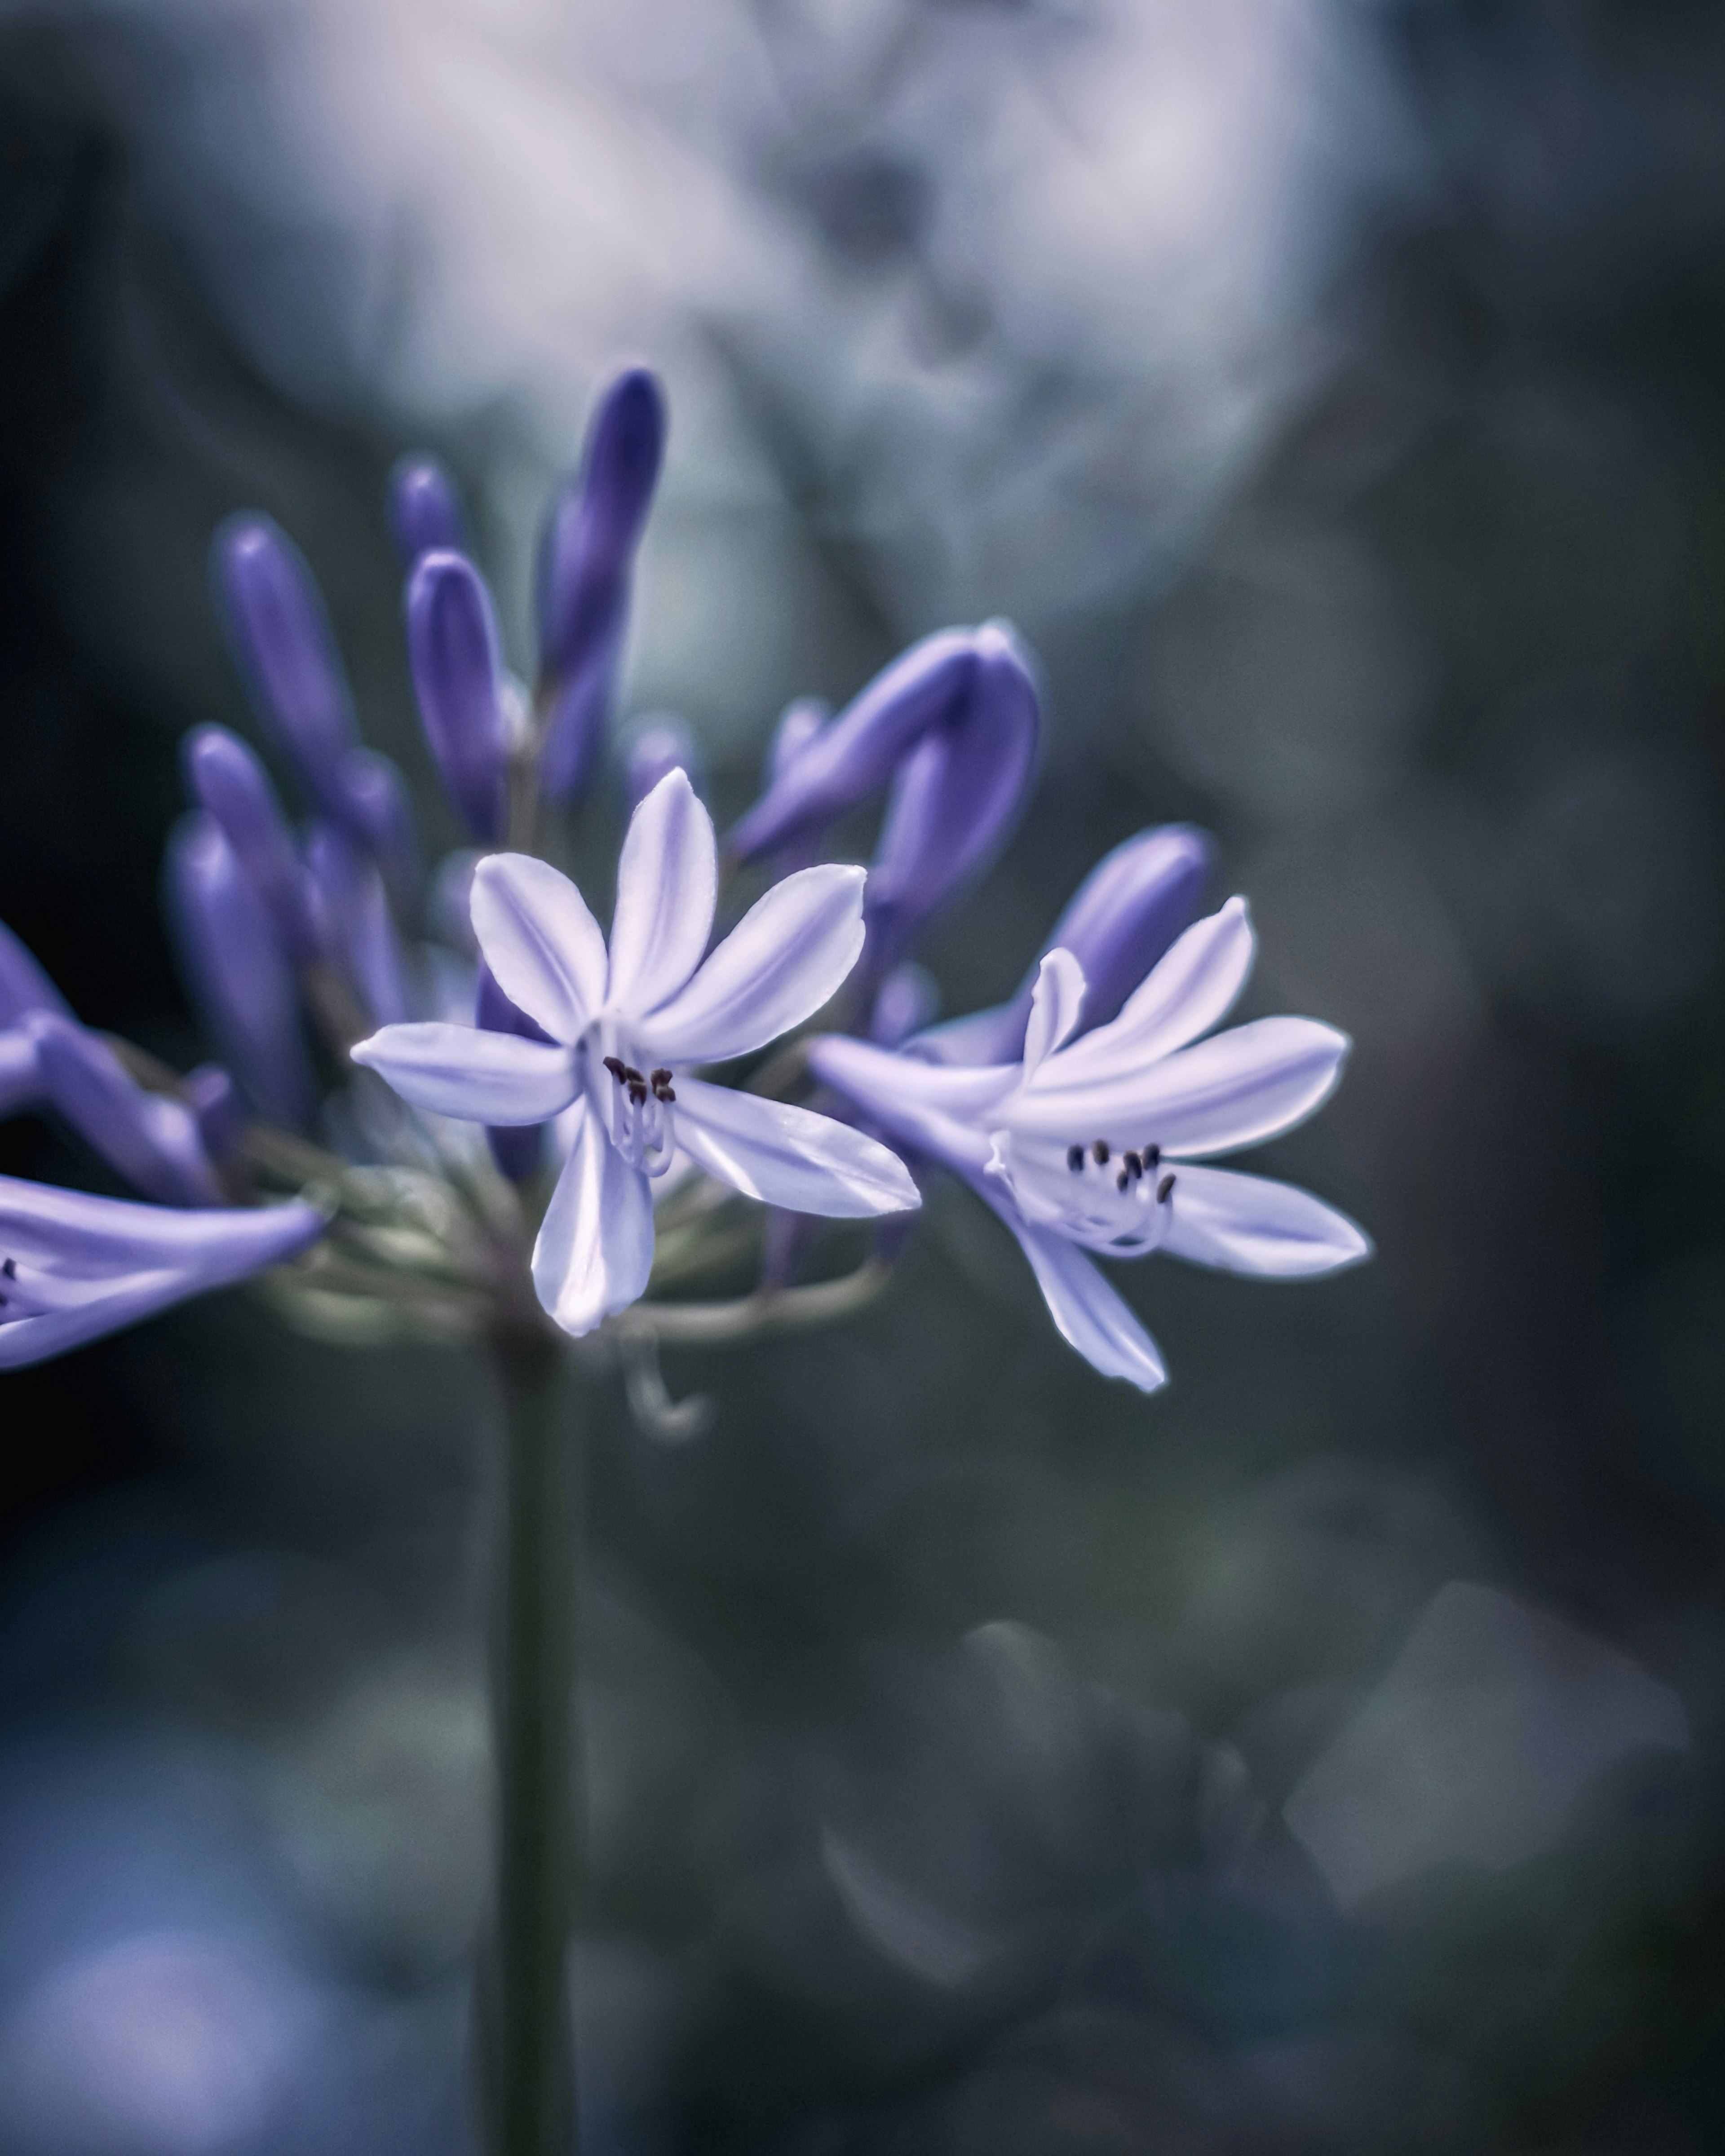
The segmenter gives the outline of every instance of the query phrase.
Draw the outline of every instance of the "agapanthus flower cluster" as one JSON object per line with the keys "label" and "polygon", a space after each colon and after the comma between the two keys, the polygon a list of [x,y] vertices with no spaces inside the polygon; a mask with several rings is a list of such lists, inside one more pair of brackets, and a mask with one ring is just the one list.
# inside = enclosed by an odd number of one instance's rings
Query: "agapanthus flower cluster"
{"label": "agapanthus flower cluster", "polygon": [[[264,742],[300,798],[295,823],[257,751],[223,727],[199,729],[184,750],[192,811],[169,843],[167,898],[185,968],[221,1060],[183,1077],[80,1024],[26,951],[0,931],[0,1110],[53,1111],[140,1195],[130,1200],[0,1179],[0,1365],[33,1362],[194,1294],[264,1270],[290,1313],[352,1337],[553,1326],[579,1337],[615,1322],[628,1338],[721,1337],[852,1307],[884,1279],[896,1239],[882,1231],[853,1275],[812,1278],[810,1243],[785,1219],[907,1215],[936,1168],[968,1182],[1022,1243],[1059,1329],[1098,1369],[1151,1389],[1164,1374],[1155,1346],[1092,1261],[1163,1251],[1204,1264],[1284,1276],[1329,1270],[1364,1254],[1360,1231],[1306,1193],[1194,1162],[1268,1138],[1312,1111],[1334,1083],[1347,1043],[1312,1020],[1272,1018],[1218,1034],[1253,953],[1243,901],[1196,920],[1209,845],[1181,827],[1148,832],[1114,852],[1084,885],[1010,1005],[932,1029],[924,977],[905,962],[921,930],[994,858],[1024,808],[1040,751],[1034,671],[1004,624],[946,631],[916,644],[840,712],[793,703],[771,741],[762,797],[719,844],[689,727],[666,716],[637,728],[623,771],[629,809],[608,931],[554,858],[604,758],[639,549],[664,454],[665,405],[653,376],[631,369],[601,395],[580,470],[555,501],[540,548],[535,680],[514,678],[449,477],[423,458],[398,468],[388,511],[405,572],[405,649],[432,762],[474,845],[425,875],[403,775],[364,744],[316,585],[290,540],[265,517],[238,517],[217,537],[217,584]],[[829,829],[877,795],[886,809],[869,867],[819,860]],[[757,1286],[720,1304],[666,1298],[752,1264]]]}

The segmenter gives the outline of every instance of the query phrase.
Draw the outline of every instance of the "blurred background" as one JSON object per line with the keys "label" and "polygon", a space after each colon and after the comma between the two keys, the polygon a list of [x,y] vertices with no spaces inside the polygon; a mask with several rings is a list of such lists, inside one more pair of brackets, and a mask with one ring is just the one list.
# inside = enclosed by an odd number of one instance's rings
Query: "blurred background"
{"label": "blurred background", "polygon": [[[585,1701],[592,1851],[578,1958],[578,2025],[592,2148],[823,2156],[1487,2151],[1683,2156],[1725,2145],[1721,1510],[1724,1508],[1725,14],[1695,0],[264,0],[6,1],[0,28],[0,908],[88,1019],[189,1065],[201,1052],[154,903],[182,731],[210,719],[254,732],[208,595],[209,535],[238,506],[276,515],[323,580],[372,738],[408,767],[431,840],[455,839],[416,736],[381,488],[403,448],[433,447],[460,474],[521,665],[534,531],[603,372],[640,357],[667,378],[674,433],[634,623],[625,711],[677,710],[698,730],[721,820],[748,801],[773,718],[794,693],[842,699],[924,630],[1006,613],[1041,655],[1050,719],[1040,788],[1010,851],[923,947],[951,1014],[1002,997],[1093,860],[1147,822],[1205,824],[1263,938],[1248,1009],[1310,1012],[1358,1042],[1337,1100],[1264,1163],[1346,1206],[1376,1239],[1372,1266],[1303,1288],[1216,1278],[1157,1260],[1119,1274],[1175,1373],[1147,1402],[1061,1346],[1012,1246],[963,1193],[935,1194],[892,1292],[860,1323],[814,1340],[665,1360],[670,1389],[718,1403],[705,1435],[672,1446],[635,1429],[614,1386],[593,1445]],[[235,1294],[6,1381],[0,1430],[0,2148],[23,2156],[275,2156],[467,2149],[465,1974],[485,1891],[480,1510],[492,1411],[481,1372],[454,1348],[355,1353],[295,1337]],[[46,1125],[0,1130],[8,1173],[92,1180]]]}

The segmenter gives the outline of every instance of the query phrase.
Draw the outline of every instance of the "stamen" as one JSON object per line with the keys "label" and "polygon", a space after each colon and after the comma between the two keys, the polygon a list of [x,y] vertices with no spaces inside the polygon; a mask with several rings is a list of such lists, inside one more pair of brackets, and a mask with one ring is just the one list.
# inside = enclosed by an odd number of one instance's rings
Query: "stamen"
{"label": "stamen", "polygon": [[644,1106],[648,1098],[648,1089],[644,1082],[631,1081],[628,1086],[628,1097],[632,1106]]}
{"label": "stamen", "polygon": [[0,1276],[10,1280],[17,1279],[17,1263],[15,1258],[8,1256],[3,1262],[0,1262]]}
{"label": "stamen", "polygon": [[661,1102],[675,1103],[675,1096],[670,1082],[672,1075],[668,1068],[660,1067],[655,1069],[650,1075],[650,1084],[655,1098]]}
{"label": "stamen", "polygon": [[1169,1199],[1175,1187],[1176,1177],[1173,1173],[1163,1177],[1158,1188],[1157,1197],[1158,1203],[1166,1204]]}
{"label": "stamen", "polygon": [[1128,1150],[1123,1156],[1124,1172],[1132,1181],[1139,1178],[1143,1174],[1143,1163],[1138,1154]]}
{"label": "stamen", "polygon": [[1153,1173],[1159,1165],[1161,1158],[1161,1149],[1158,1144],[1153,1142],[1143,1147],[1142,1156],[1146,1169]]}
{"label": "stamen", "polygon": [[675,1104],[677,1097],[672,1086],[667,1084],[655,1091],[655,1097],[662,1102],[667,1104]]}
{"label": "stamen", "polygon": [[1085,1149],[1081,1145],[1075,1144],[1069,1147],[1067,1154],[1067,1166],[1072,1173],[1081,1173],[1085,1164]]}
{"label": "stamen", "polygon": [[627,1074],[626,1067],[616,1055],[608,1055],[603,1059],[603,1065],[619,1085],[624,1084]]}
{"label": "stamen", "polygon": [[1100,1138],[1095,1142],[1091,1148],[1094,1158],[1099,1166],[1106,1165],[1110,1158],[1110,1147],[1106,1140]]}
{"label": "stamen", "polygon": [[655,1089],[663,1085],[670,1084],[672,1075],[670,1070],[665,1067],[657,1067],[650,1074],[650,1082]]}
{"label": "stamen", "polygon": [[1117,1190],[1123,1194],[1127,1189],[1132,1179],[1127,1168],[1122,1167],[1117,1178]]}
{"label": "stamen", "polygon": [[647,1081],[643,1073],[631,1065],[624,1065],[624,1076],[631,1086],[646,1086]]}

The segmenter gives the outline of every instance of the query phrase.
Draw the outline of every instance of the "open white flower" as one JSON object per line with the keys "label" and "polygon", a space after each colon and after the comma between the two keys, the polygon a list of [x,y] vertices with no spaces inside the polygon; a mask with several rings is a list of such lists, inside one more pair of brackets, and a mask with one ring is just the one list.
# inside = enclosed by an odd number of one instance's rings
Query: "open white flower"
{"label": "open white flower", "polygon": [[673,769],[635,808],[622,849],[609,946],[574,884],[547,864],[524,855],[490,855],[474,872],[470,916],[482,956],[505,994],[550,1037],[548,1043],[454,1024],[388,1025],[352,1051],[417,1107],[498,1127],[542,1122],[578,1104],[578,1125],[536,1240],[531,1266],[539,1301],[563,1330],[583,1335],[645,1291],[655,1248],[650,1179],[667,1173],[678,1151],[747,1196],[805,1213],[854,1218],[910,1209],[921,1200],[898,1157],[864,1134],[806,1110],[701,1081],[688,1069],[751,1054],[820,1009],[847,976],[863,947],[863,870],[839,865],[809,868],[778,882],[704,960],[716,904],[716,851],[711,820],[680,769]]}
{"label": "open white flower", "polygon": [[1193,1163],[1273,1138],[1316,1110],[1334,1086],[1349,1043],[1338,1030],[1301,1017],[1269,1017],[1200,1040],[1230,1009],[1250,971],[1255,943],[1245,901],[1237,897],[1180,936],[1111,1022],[1075,1037],[1086,989],[1082,968],[1067,950],[1050,952],[1038,973],[1021,1061],[967,1067],[830,1035],[811,1045],[810,1066],[888,1133],[963,1176],[1004,1219],[1024,1248],[1059,1330],[1098,1370],[1152,1391],[1167,1374],[1157,1347],[1088,1255],[1127,1258],[1158,1250],[1227,1270],[1288,1279],[1331,1272],[1369,1255],[1369,1241],[1353,1222],[1307,1193],[1275,1181]]}

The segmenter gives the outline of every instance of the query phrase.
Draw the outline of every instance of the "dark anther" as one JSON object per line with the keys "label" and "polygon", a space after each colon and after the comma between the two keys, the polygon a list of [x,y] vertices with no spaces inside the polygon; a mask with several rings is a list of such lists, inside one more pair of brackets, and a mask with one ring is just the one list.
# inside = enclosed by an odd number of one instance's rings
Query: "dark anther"
{"label": "dark anther", "polygon": [[1070,1171],[1076,1173],[1082,1171],[1085,1162],[1085,1149],[1081,1145],[1075,1144],[1069,1147],[1067,1154],[1067,1164]]}
{"label": "dark anther", "polygon": [[627,1075],[626,1067],[616,1055],[608,1055],[603,1060],[603,1065],[619,1084],[624,1084]]}
{"label": "dark anther", "polygon": [[1100,1138],[1094,1142],[1092,1148],[1093,1157],[1098,1165],[1106,1165],[1110,1159],[1110,1148],[1106,1141]]}
{"label": "dark anther", "polygon": [[1175,1187],[1176,1178],[1172,1173],[1163,1177],[1158,1188],[1157,1197],[1158,1203],[1166,1203],[1169,1199]]}
{"label": "dark anther", "polygon": [[1123,1194],[1129,1187],[1132,1178],[1127,1168],[1122,1168],[1117,1178],[1117,1189]]}
{"label": "dark anther", "polygon": [[668,1084],[657,1091],[656,1097],[661,1101],[667,1104],[675,1104],[676,1097],[674,1089]]}
{"label": "dark anther", "polygon": [[628,1087],[628,1096],[631,1104],[637,1106],[644,1106],[648,1097],[648,1090],[644,1083],[630,1082]]}
{"label": "dark anther", "polygon": [[670,1069],[664,1067],[657,1067],[650,1074],[650,1082],[655,1089],[662,1086],[669,1084],[672,1076]]}
{"label": "dark anther", "polygon": [[632,1085],[644,1086],[648,1082],[643,1073],[631,1065],[625,1065],[624,1069],[624,1078]]}
{"label": "dark anther", "polygon": [[1128,1150],[1123,1156],[1123,1165],[1125,1173],[1131,1179],[1135,1180],[1141,1177],[1143,1172],[1143,1163],[1137,1153]]}
{"label": "dark anther", "polygon": [[1161,1162],[1161,1149],[1158,1144],[1152,1143],[1144,1147],[1142,1156],[1146,1169],[1153,1173]]}
{"label": "dark anther", "polygon": [[17,1276],[17,1265],[15,1258],[8,1256],[0,1265],[0,1275],[9,1280],[15,1280]]}

